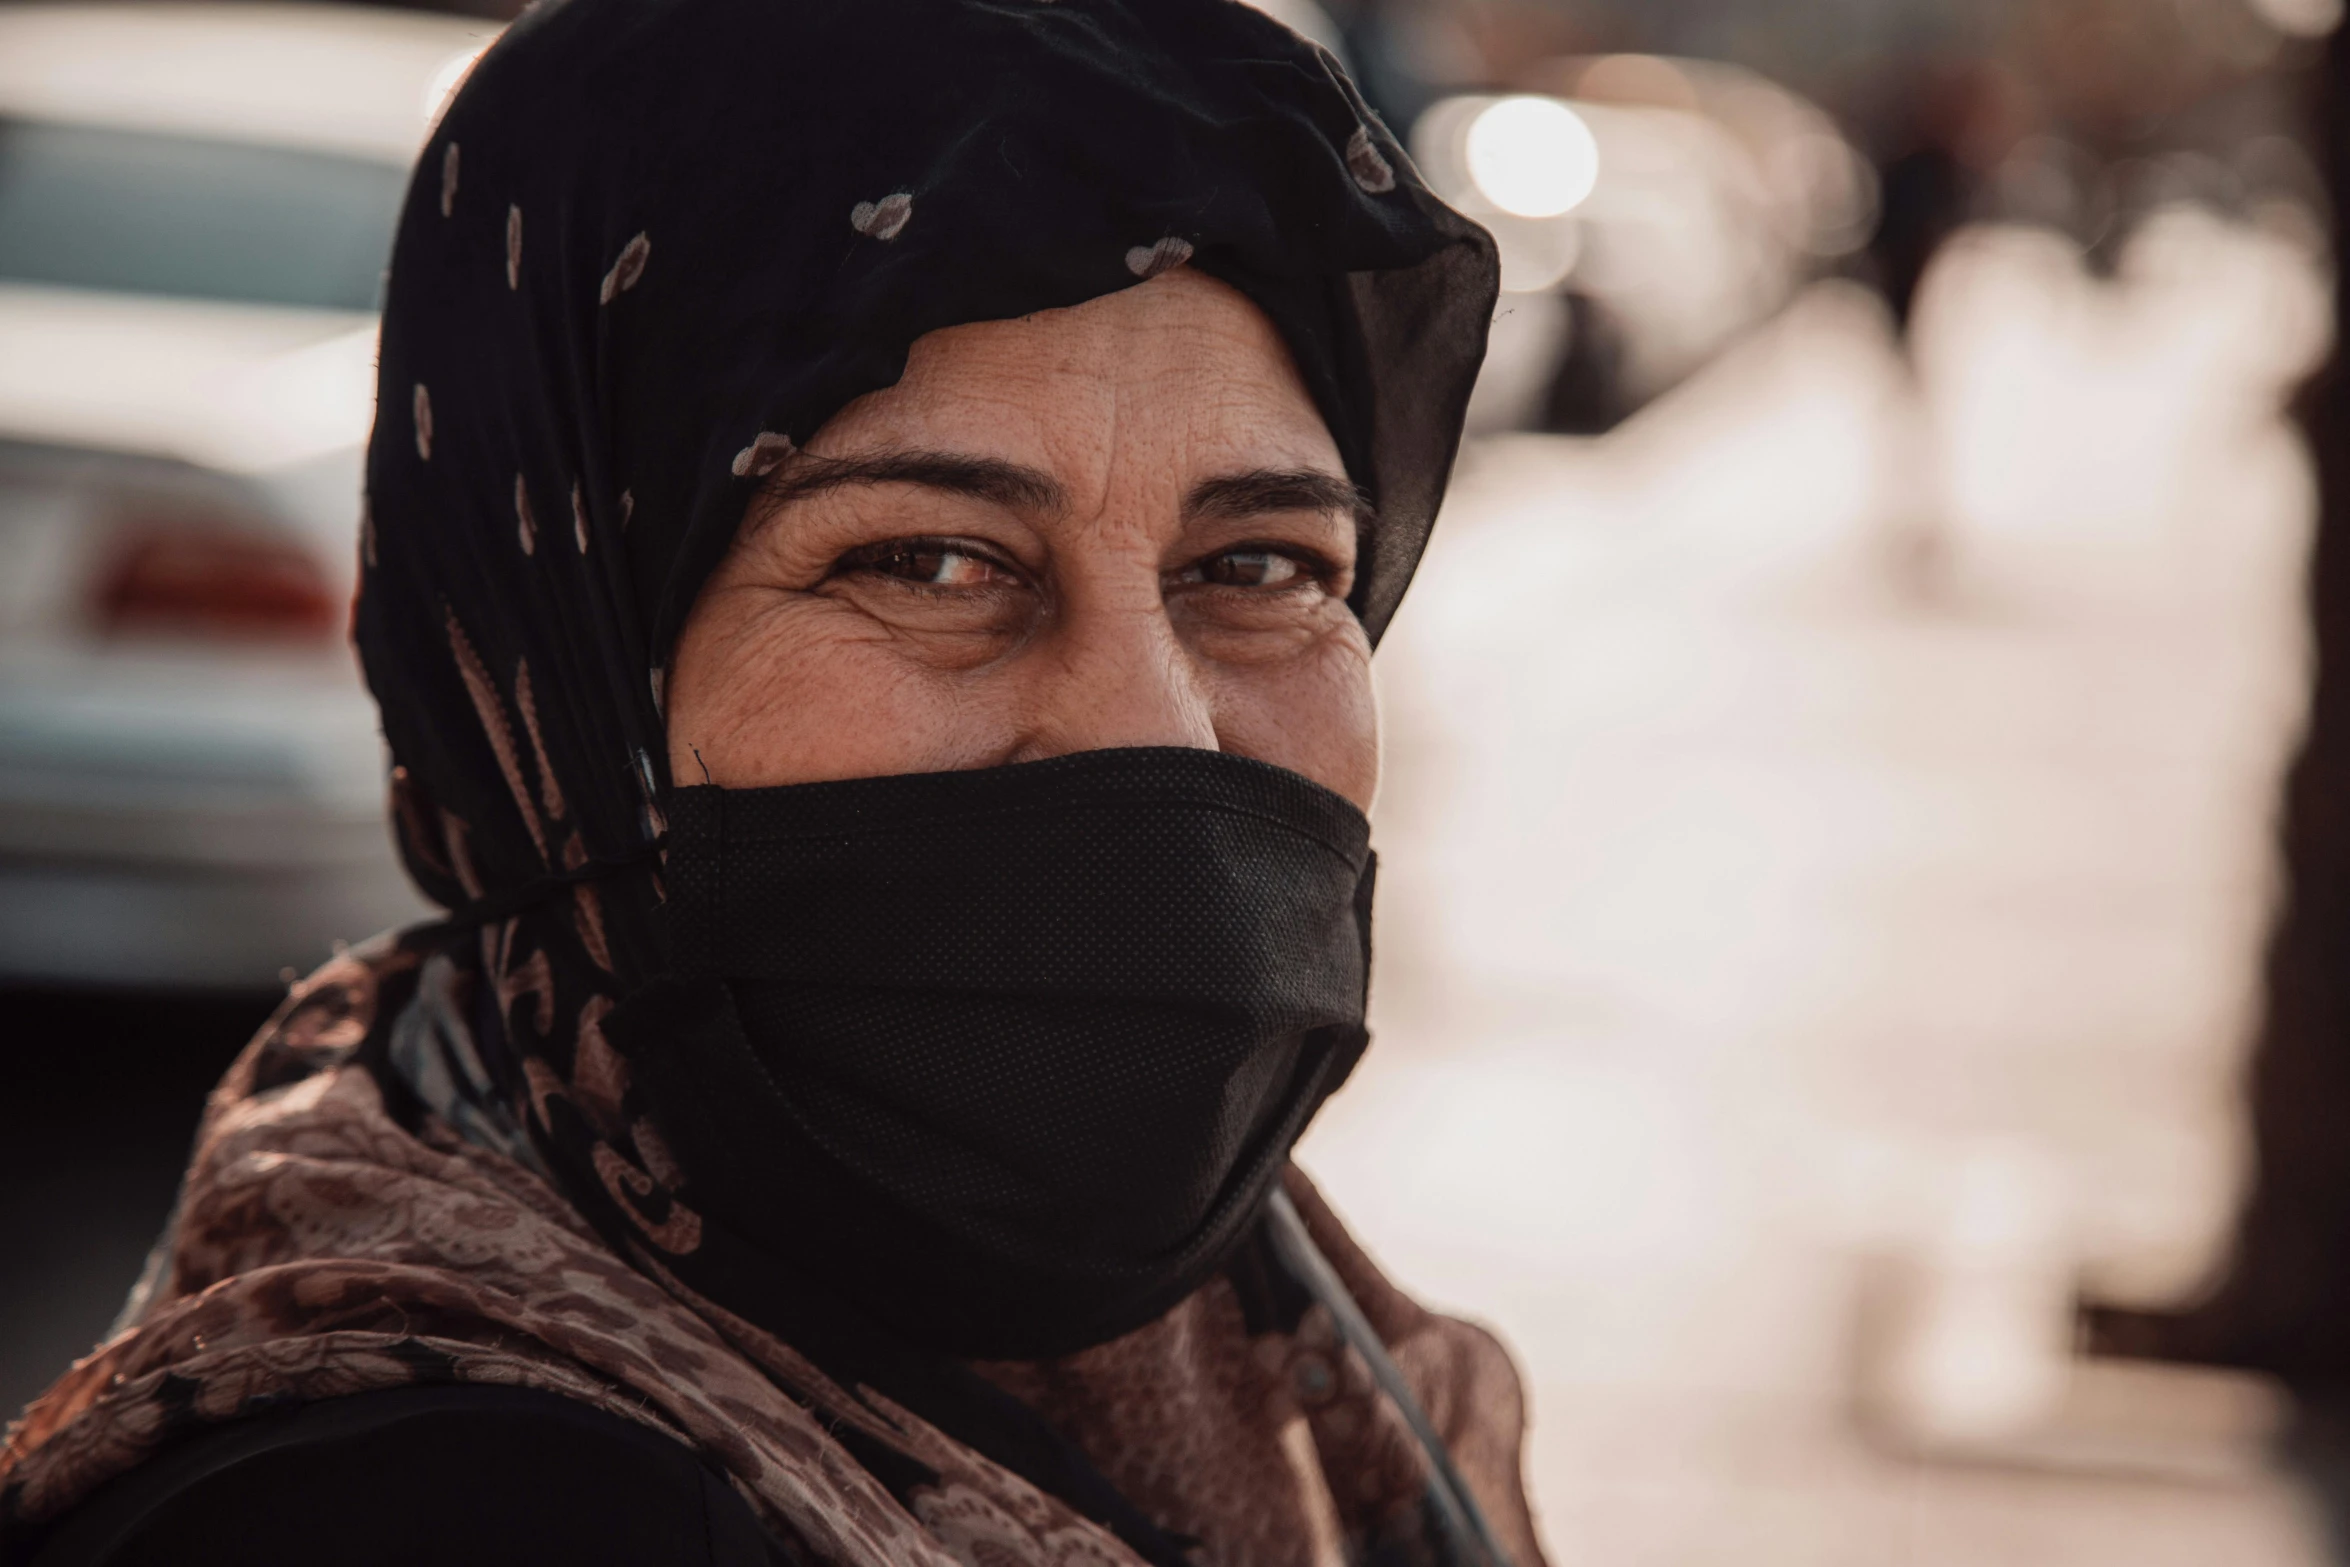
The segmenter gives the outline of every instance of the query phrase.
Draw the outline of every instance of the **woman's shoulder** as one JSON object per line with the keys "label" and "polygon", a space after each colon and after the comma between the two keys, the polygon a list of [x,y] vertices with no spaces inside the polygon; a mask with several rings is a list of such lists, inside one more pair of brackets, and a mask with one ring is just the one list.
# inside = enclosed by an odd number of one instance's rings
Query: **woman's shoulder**
{"label": "woman's shoulder", "polygon": [[495,1562],[563,1562],[569,1567],[767,1567],[794,1559],[761,1526],[746,1503],[689,1448],[653,1429],[557,1395],[524,1389],[479,1386],[402,1389],[351,1396],[223,1425],[174,1446],[95,1493],[36,1540],[5,1553],[12,1567],[140,1567],[197,1560],[233,1560],[250,1567]]}

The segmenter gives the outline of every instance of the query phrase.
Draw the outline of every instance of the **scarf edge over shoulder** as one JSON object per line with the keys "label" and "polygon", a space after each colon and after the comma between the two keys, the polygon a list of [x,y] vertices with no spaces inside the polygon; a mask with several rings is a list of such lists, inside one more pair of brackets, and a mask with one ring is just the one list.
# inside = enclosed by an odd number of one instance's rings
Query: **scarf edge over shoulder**
{"label": "scarf edge over shoulder", "polygon": [[[417,1096],[417,1057],[391,1065],[401,1030],[439,1029],[431,1050],[448,1063],[465,1042],[433,986],[471,983],[461,972],[426,976],[429,960],[382,937],[304,979],[211,1095],[181,1198],[148,1279],[115,1333],[26,1410],[0,1449],[0,1536],[35,1532],[175,1440],[227,1421],[361,1392],[440,1383],[534,1387],[648,1426],[692,1448],[728,1478],[770,1530],[829,1564],[1097,1563],[1133,1567],[1141,1559],[1105,1530],[870,1389],[845,1389],[751,1323],[614,1253],[537,1170],[462,1133]],[[1185,1504],[1149,1478],[1176,1453],[1246,1453],[1213,1516],[1168,1521],[1238,1552],[1216,1560],[1332,1567],[1385,1535],[1416,1538],[1419,1454],[1326,1318],[1310,1312],[1290,1330],[1254,1330],[1221,1278],[1139,1333],[1056,1362],[987,1366],[986,1374],[1091,1448],[1145,1508]],[[1379,1274],[1302,1176],[1289,1181],[1314,1232],[1391,1348],[1519,1563],[1542,1561],[1518,1472],[1525,1410],[1515,1371],[1490,1334],[1415,1306]],[[1121,1473],[1121,1446],[1150,1450]]]}

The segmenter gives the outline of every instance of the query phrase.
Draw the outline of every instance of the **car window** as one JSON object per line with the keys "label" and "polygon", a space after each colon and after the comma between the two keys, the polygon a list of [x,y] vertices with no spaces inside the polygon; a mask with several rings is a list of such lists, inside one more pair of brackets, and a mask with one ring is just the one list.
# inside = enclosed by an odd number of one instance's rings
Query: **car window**
{"label": "car window", "polygon": [[407,171],[385,163],[320,151],[91,126],[0,118],[0,279],[159,295],[348,310],[376,309]]}

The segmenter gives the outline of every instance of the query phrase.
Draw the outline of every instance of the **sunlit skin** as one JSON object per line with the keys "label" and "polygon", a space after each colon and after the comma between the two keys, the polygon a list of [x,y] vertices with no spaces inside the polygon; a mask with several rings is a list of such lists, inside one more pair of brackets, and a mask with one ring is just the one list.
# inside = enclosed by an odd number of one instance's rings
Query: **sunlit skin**
{"label": "sunlit skin", "polygon": [[1275,328],[1242,294],[1203,275],[1183,269],[1073,308],[935,332],[915,344],[903,379],[842,409],[751,503],[732,549],[698,597],[674,655],[667,689],[672,775],[738,787],[986,767],[1109,747],[1170,746],[1225,750],[1292,769],[1368,809],[1378,781],[1378,738],[1366,635],[1349,608],[1359,518],[1338,452]]}

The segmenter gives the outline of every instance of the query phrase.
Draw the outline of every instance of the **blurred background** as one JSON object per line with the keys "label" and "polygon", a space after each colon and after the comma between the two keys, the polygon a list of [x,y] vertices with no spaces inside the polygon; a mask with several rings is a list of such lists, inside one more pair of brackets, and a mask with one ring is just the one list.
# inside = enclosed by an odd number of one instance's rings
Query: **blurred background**
{"label": "blurred background", "polygon": [[[1532,1486],[1561,1564],[2312,1564],[2350,1554],[2350,988],[2350,415],[2335,387],[2333,269],[2350,73],[2334,0],[1264,0],[1345,58],[1438,189],[1496,231],[1506,289],[1449,512],[1380,664],[1388,730],[1375,1051],[1300,1156],[1404,1284],[1509,1335],[1533,1394]],[[200,1096],[296,970],[420,909],[389,855],[375,719],[344,645],[380,272],[406,169],[440,104],[505,16],[348,5],[0,4],[0,1083],[0,1406],[31,1397],[102,1331],[166,1208]]]}

